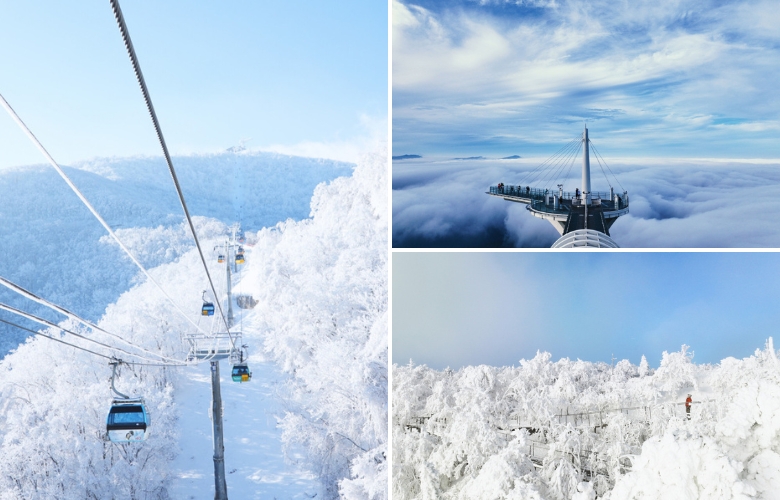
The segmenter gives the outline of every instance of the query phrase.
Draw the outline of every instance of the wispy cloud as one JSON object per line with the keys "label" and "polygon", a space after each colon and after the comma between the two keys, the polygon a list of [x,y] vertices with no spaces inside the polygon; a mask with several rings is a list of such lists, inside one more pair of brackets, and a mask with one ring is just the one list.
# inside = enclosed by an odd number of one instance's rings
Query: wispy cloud
{"label": "wispy cloud", "polygon": [[617,2],[607,0],[404,2],[393,0],[393,110],[394,154],[415,153],[477,154],[508,153],[514,148],[553,143],[571,135],[574,123],[599,122],[604,143],[614,144],[616,153],[637,156],[660,155],[692,156],[779,156],[780,150],[776,136],[780,101],[772,98],[780,72],[780,33],[772,28],[780,19],[770,2],[725,3],[716,1],[672,0]]}

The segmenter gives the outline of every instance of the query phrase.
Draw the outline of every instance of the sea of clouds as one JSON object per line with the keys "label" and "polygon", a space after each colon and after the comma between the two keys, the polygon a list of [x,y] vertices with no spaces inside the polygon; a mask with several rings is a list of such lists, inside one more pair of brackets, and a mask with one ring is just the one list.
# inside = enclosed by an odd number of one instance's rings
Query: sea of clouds
{"label": "sea of clouds", "polygon": [[[648,159],[611,160],[609,165],[620,183],[610,179],[616,191],[628,190],[630,198],[630,212],[612,225],[610,234],[621,247],[729,248],[740,247],[780,247],[780,232],[772,230],[780,212],[780,160]],[[393,162],[393,247],[549,247],[560,236],[550,223],[532,216],[523,204],[513,203],[485,194],[489,186],[502,182],[513,185],[540,163],[541,159],[499,160],[449,160],[424,158]],[[609,190],[607,182],[592,163],[593,190]],[[573,190],[579,183],[580,169],[573,168],[563,188]]]}

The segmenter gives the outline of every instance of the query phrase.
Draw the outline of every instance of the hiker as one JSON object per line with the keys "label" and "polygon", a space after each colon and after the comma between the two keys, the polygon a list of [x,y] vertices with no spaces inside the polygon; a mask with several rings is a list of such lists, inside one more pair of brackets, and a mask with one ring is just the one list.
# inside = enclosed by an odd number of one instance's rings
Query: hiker
{"label": "hiker", "polygon": [[686,412],[687,416],[687,419],[690,420],[690,414],[692,399],[692,395],[688,393],[685,403]]}

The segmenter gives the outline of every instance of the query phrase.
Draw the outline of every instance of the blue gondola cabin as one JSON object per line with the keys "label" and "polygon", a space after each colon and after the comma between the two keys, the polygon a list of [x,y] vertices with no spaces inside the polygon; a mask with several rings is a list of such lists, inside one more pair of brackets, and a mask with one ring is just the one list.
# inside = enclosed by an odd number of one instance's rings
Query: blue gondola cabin
{"label": "blue gondola cabin", "polygon": [[145,406],[143,400],[114,400],[107,416],[106,424],[108,439],[113,442],[123,443],[143,441],[147,439],[148,428],[150,425],[150,418]]}
{"label": "blue gondola cabin", "polygon": [[248,367],[245,363],[243,364],[238,364],[233,366],[232,373],[232,380],[235,382],[247,382],[251,380],[252,373],[249,371]]}

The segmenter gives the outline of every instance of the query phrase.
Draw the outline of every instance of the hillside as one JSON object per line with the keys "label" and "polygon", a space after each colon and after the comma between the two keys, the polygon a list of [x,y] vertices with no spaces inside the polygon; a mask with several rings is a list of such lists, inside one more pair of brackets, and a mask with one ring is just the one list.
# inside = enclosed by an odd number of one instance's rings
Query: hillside
{"label": "hillside", "polygon": [[[108,305],[131,286],[138,270],[117,247],[108,243],[105,231],[51,167],[47,165],[0,170],[0,218],[3,222],[0,243],[0,275],[7,278],[92,320],[97,320]],[[311,194],[319,183],[350,174],[354,165],[333,161],[244,151],[217,154],[173,157],[191,214],[216,219],[226,224],[241,221],[245,229],[255,231],[288,219],[301,220],[309,215]],[[147,228],[150,237],[153,232],[167,240],[167,244],[154,250],[141,250],[135,240],[127,242],[143,253],[141,261],[148,268],[173,260],[194,245],[183,224],[183,214],[164,160],[157,157],[129,158],[95,159],[64,168],[113,229]],[[23,335],[2,325],[0,329],[0,357],[24,339]],[[22,304],[14,294],[0,289],[0,300],[16,305]],[[53,320],[44,309],[34,308],[35,312]]]}
{"label": "hillside", "polygon": [[[316,178],[352,170],[351,165],[312,160],[290,159],[291,168],[272,182],[260,169],[243,175],[242,200],[220,199],[208,176],[221,166],[218,160],[198,172],[200,200],[190,202],[213,277],[224,277],[224,267],[217,263],[214,246],[224,241],[226,226],[240,206],[248,240],[247,263],[236,278],[236,287],[260,300],[257,307],[238,319],[256,376],[249,384],[232,384],[227,364],[222,362],[228,491],[238,498],[338,498],[388,498],[385,465],[387,406],[387,245],[386,150],[380,148],[362,160],[351,175],[314,187]],[[104,442],[105,416],[111,397],[107,360],[37,337],[27,341],[0,361],[0,439],[4,452],[0,460],[0,498],[197,498],[214,485],[208,417],[207,366],[175,367],[140,366],[123,367],[116,386],[124,392],[144,396],[153,419],[149,437],[143,444],[118,445]],[[140,278],[128,267],[125,290],[120,283],[105,287],[110,304],[100,312],[100,327],[120,335],[134,344],[175,359],[184,358],[183,336],[194,328],[174,311],[154,285]],[[190,318],[208,331],[217,327],[199,314],[205,274],[178,218],[161,227],[159,220],[147,225],[130,217],[120,234],[185,311],[193,311]],[[146,197],[156,217],[168,217],[165,206],[152,190],[135,195],[129,189],[125,206],[104,194],[103,207],[116,207],[106,218],[113,224],[128,206]],[[76,246],[100,248],[97,265],[117,274],[126,261],[110,241],[98,236],[96,241],[72,242]],[[121,177],[123,169],[111,164],[111,171],[91,165],[78,173],[93,179],[90,198]],[[42,282],[63,278],[62,289],[70,289],[68,279],[87,289],[94,275],[50,276],[48,280],[32,272]],[[82,307],[98,308],[82,290],[72,292],[74,304],[61,304],[87,317]],[[85,335],[111,344],[111,338],[67,323]],[[275,196],[290,196],[281,208],[267,205]],[[261,228],[269,214],[284,221]],[[76,249],[67,262],[78,263],[84,254]],[[292,202],[308,185],[313,194]],[[90,345],[66,335],[61,338],[79,345]],[[188,186],[182,174],[182,185],[189,200]],[[225,219],[203,213],[212,209]],[[34,284],[22,283],[42,296]],[[282,185],[298,182],[287,191]]]}

